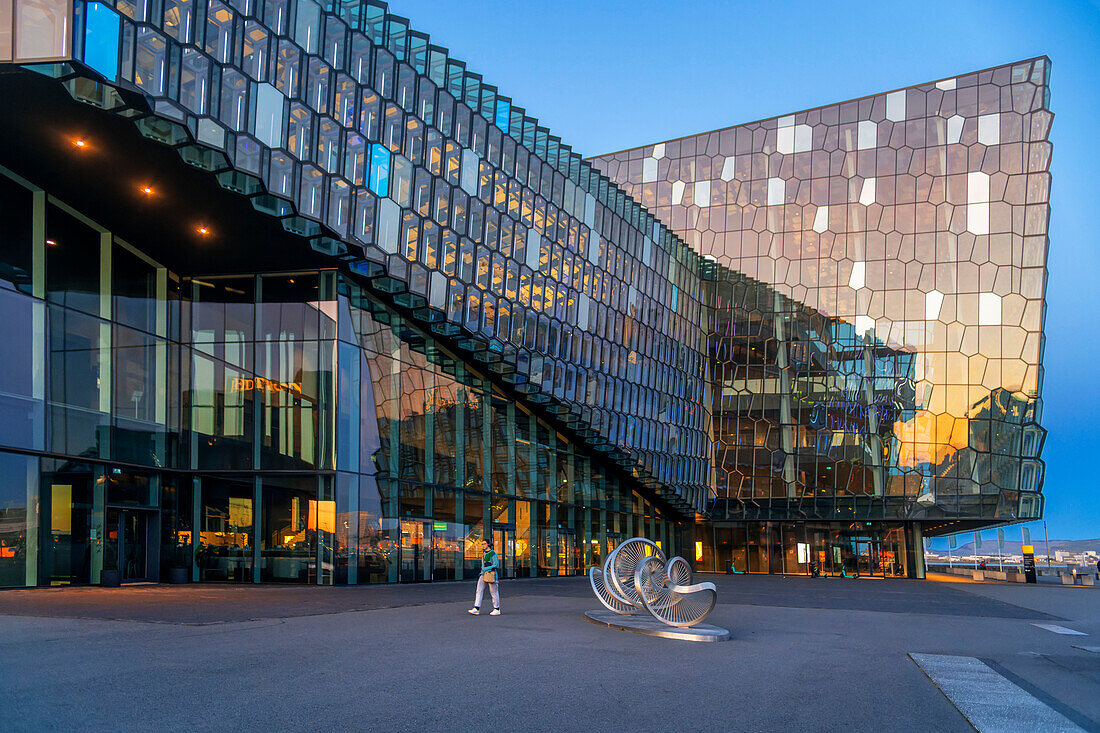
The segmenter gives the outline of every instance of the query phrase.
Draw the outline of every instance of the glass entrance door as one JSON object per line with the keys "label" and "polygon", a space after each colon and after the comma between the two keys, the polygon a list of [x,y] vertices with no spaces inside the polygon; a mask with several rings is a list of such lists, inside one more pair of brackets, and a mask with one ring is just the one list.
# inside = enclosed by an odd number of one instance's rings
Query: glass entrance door
{"label": "glass entrance door", "polygon": [[576,536],[573,531],[558,529],[558,571],[560,575],[574,575],[578,574],[578,566],[576,542]]}
{"label": "glass entrance door", "polygon": [[106,514],[105,569],[117,569],[121,582],[151,581],[149,549],[150,512],[137,510],[108,508]]}
{"label": "glass entrance door", "polygon": [[856,569],[858,574],[867,576],[872,575],[873,568],[875,564],[872,555],[872,543],[868,541],[854,541],[852,542],[856,563]]}
{"label": "glass entrance door", "polygon": [[432,529],[429,523],[419,520],[400,520],[399,563],[399,581],[404,582],[413,582],[429,580],[432,567],[430,543]]}
{"label": "glass entrance door", "polygon": [[498,555],[500,566],[500,578],[505,579],[516,578],[516,555],[515,528],[504,525],[495,525],[493,533],[493,546]]}
{"label": "glass entrance door", "polygon": [[120,555],[124,560],[120,568],[122,582],[148,580],[148,566],[147,517],[145,512],[123,511],[122,516],[121,548]]}
{"label": "glass entrance door", "polygon": [[[92,494],[93,476],[90,471],[71,472],[67,471],[43,472],[42,477],[43,486],[42,509],[44,522],[48,519],[48,550],[46,554],[50,565],[46,575],[53,586],[90,582],[91,572],[90,538],[93,537],[91,519],[93,500]],[[104,567],[116,569],[113,565]]]}
{"label": "glass entrance door", "polygon": [[868,555],[869,563],[869,575],[880,577],[884,577],[884,570],[882,561],[881,544],[876,540],[872,540],[869,544],[869,551]]}

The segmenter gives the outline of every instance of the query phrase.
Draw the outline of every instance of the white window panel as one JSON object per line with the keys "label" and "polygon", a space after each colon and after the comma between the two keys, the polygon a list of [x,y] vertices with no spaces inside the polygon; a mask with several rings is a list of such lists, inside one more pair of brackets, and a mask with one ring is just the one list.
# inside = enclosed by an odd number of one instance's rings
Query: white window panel
{"label": "white window panel", "polygon": [[906,92],[902,90],[893,92],[888,94],[886,100],[886,118],[891,121],[898,122],[905,120],[906,104]]}

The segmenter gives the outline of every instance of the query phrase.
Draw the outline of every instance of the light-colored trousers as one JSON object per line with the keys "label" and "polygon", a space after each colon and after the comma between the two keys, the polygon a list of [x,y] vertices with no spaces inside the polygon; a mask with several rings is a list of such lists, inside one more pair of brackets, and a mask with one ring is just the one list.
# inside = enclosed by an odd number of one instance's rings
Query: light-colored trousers
{"label": "light-colored trousers", "polygon": [[477,584],[474,607],[480,607],[483,597],[485,587],[489,586],[493,602],[494,608],[499,608],[500,604],[500,600],[498,587],[499,583],[486,583],[483,577],[479,577]]}

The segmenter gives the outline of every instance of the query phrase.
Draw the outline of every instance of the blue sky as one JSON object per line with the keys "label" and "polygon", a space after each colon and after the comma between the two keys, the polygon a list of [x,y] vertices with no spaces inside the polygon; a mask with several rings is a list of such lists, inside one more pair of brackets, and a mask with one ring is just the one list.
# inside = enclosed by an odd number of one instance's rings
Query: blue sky
{"label": "blue sky", "polygon": [[774,116],[1046,54],[1052,58],[1053,157],[1044,397],[1047,520],[1051,539],[1100,538],[1100,494],[1096,455],[1100,453],[1100,424],[1097,364],[1100,322],[1100,242],[1086,227],[1099,193],[1097,174],[1100,164],[1100,2],[923,2],[919,3],[773,2],[654,2],[582,1],[394,0],[390,7],[493,84],[583,155],[590,156]]}

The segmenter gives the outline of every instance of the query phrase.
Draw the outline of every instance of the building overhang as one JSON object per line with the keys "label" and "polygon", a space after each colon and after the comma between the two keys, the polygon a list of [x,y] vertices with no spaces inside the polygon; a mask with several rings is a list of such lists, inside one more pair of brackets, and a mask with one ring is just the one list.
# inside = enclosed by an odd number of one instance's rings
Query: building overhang
{"label": "building overhang", "polygon": [[102,225],[123,238],[141,242],[151,256],[179,274],[272,272],[331,266],[339,262],[313,249],[307,241],[286,231],[277,218],[258,214],[251,199],[220,186],[218,173],[187,165],[179,152],[191,141],[184,137],[175,148],[144,136],[135,121],[154,120],[142,96],[112,89],[112,99],[125,106],[110,112],[78,101],[66,91],[66,83],[23,67],[1,66],[0,71],[0,98],[20,100],[17,113],[0,116],[0,164],[25,177],[79,210],[96,211]]}

